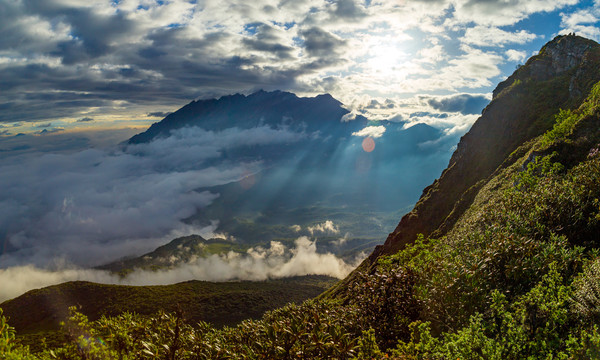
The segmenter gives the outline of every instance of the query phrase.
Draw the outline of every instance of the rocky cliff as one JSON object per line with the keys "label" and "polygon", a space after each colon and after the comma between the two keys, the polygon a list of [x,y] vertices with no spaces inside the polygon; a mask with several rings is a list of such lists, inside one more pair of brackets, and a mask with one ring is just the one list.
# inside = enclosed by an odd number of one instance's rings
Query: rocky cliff
{"label": "rocky cliff", "polygon": [[493,99],[467,134],[462,137],[446,169],[438,179],[424,190],[420,199],[412,211],[404,216],[396,228],[388,237],[384,245],[377,247],[370,257],[371,261],[384,254],[393,254],[415,240],[418,234],[431,235],[437,237],[444,235],[470,205],[481,186],[503,163],[510,162],[510,155],[522,144],[552,128],[555,113],[560,109],[575,108],[581,104],[583,97],[600,78],[600,45],[593,41],[574,35],[557,37],[543,47],[538,55],[534,56],[494,90]]}

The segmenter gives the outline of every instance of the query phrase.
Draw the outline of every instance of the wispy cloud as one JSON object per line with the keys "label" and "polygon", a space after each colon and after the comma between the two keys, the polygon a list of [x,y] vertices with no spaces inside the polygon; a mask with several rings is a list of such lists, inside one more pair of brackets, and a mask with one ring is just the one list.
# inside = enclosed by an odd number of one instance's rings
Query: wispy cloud
{"label": "wispy cloud", "polygon": [[352,134],[353,136],[377,138],[382,137],[386,130],[385,126],[381,125],[377,126],[368,126],[357,132],[353,132]]}

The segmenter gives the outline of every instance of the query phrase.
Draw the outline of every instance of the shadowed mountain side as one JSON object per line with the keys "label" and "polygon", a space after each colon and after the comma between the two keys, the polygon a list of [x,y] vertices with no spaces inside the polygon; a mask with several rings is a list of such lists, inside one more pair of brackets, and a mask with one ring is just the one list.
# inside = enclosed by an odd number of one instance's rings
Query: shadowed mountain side
{"label": "shadowed mountain side", "polygon": [[350,111],[341,107],[341,103],[328,94],[317,96],[313,98],[300,98],[291,93],[278,91],[266,92],[261,90],[248,96],[237,94],[223,97],[216,99],[193,101],[165,118],[161,121],[152,125],[148,130],[131,138],[127,143],[134,144],[148,142],[158,137],[168,137],[171,131],[187,126],[196,126],[211,130],[218,131],[234,127],[243,128],[251,128],[261,125],[279,126],[286,119],[294,119],[295,130],[301,129],[310,132],[321,130],[325,127],[339,126],[341,117]]}
{"label": "shadowed mountain side", "polygon": [[112,316],[127,312],[133,312],[143,315],[151,315],[161,310],[172,313],[180,307],[187,322],[194,324],[200,321],[205,321],[217,326],[233,325],[247,318],[259,319],[264,312],[283,306],[289,302],[298,303],[318,295],[338,280],[325,276],[310,275],[262,282],[229,282],[215,283],[199,281],[189,281],[172,285],[150,286],[134,286],[110,285],[79,281],[66,283],[30,291],[16,298],[0,304],[5,316],[9,317],[11,326],[15,327],[19,334],[28,334],[43,331],[54,331],[59,329],[59,322],[64,321],[68,315],[68,306],[76,306],[93,321],[103,315]]}
{"label": "shadowed mountain side", "polygon": [[554,122],[554,115],[561,108],[576,108],[581,104],[583,97],[600,78],[600,46],[593,41],[572,35],[557,37],[542,48],[539,54],[531,58],[511,76],[496,88],[492,102],[486,108],[467,134],[462,137],[447,167],[438,180],[426,188],[414,209],[403,217],[395,230],[388,237],[384,245],[376,249],[370,258],[373,262],[379,255],[395,253],[416,239],[417,234],[441,236],[448,230],[470,204],[485,179],[489,177],[518,146],[550,129]]}

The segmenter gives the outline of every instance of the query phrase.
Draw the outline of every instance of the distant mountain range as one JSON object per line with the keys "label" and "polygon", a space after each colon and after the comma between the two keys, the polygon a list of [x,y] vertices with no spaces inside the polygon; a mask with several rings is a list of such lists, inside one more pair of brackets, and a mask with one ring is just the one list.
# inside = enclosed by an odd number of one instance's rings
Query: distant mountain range
{"label": "distant mountain range", "polygon": [[161,121],[152,125],[148,130],[132,137],[127,143],[132,144],[148,142],[158,137],[169,137],[172,131],[184,127],[197,126],[208,130],[219,131],[234,127],[247,129],[265,125],[276,127],[284,125],[290,126],[295,130],[304,131],[310,133],[327,129],[347,128],[351,125],[361,126],[363,122],[343,125],[339,120],[350,111],[343,108],[341,103],[328,94],[320,95],[313,98],[301,98],[292,93],[280,91],[267,92],[262,90],[247,96],[239,94],[226,96],[216,99],[193,101],[180,109],[168,115]]}
{"label": "distant mountain range", "polygon": [[[329,240],[321,241],[319,245],[341,254],[351,250],[361,251],[372,246],[373,240],[382,237],[392,229],[395,218],[414,204],[420,191],[427,182],[433,180],[447,163],[454,138],[444,136],[441,130],[422,123],[409,127],[403,122],[371,121],[361,116],[347,122],[343,116],[349,113],[341,103],[328,94],[305,98],[283,91],[259,91],[248,96],[237,94],[214,99],[194,101],[167,116],[144,132],[134,136],[127,143],[130,148],[171,137],[186,136],[200,129],[220,134],[252,129],[257,132],[271,130],[288,137],[290,141],[260,143],[256,141],[230,149],[223,150],[218,158],[211,160],[213,165],[228,163],[261,163],[261,171],[249,173],[239,181],[216,187],[198,189],[220,194],[211,206],[200,211],[188,221],[206,224],[218,219],[219,230],[228,233],[243,243],[257,243],[276,239],[291,240],[300,234],[290,226],[299,225],[304,228],[332,219],[340,224],[340,233],[334,240],[350,232],[350,239],[363,239],[338,248],[327,246]],[[365,150],[362,143],[367,137],[374,148]],[[362,219],[358,227],[357,217]]]}

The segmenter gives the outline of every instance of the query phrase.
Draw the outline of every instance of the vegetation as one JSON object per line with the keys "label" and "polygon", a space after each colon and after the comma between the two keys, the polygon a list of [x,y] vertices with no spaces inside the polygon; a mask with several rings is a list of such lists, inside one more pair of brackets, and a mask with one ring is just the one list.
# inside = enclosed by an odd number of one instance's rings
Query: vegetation
{"label": "vegetation", "polygon": [[581,107],[571,111],[559,111],[551,130],[513,152],[508,163],[503,164],[478,190],[471,204],[443,237],[421,237],[395,254],[380,258],[373,267],[366,267],[334,298],[325,297],[271,311],[259,320],[247,320],[236,326],[217,329],[203,322],[190,326],[181,310],[167,315],[161,312],[149,317],[127,313],[91,321],[73,309],[62,331],[66,341],[56,349],[44,348],[34,354],[27,348],[15,342],[14,332],[1,316],[0,354],[6,358],[81,359],[398,359],[600,359],[600,82],[593,89]]}
{"label": "vegetation", "polygon": [[159,286],[128,286],[99,284],[87,282],[71,282],[32,291],[0,305],[4,310],[4,314],[10,318],[11,325],[17,328],[19,341],[31,345],[32,349],[40,349],[40,339],[45,338],[47,344],[53,346],[65,341],[65,336],[58,333],[59,323],[69,317],[68,307],[78,305],[78,311],[95,321],[103,316],[116,316],[126,312],[147,316],[155,315],[159,310],[167,312],[181,311],[187,324],[194,324],[200,320],[217,327],[232,326],[246,319],[258,319],[267,311],[292,303],[299,303],[320,294],[328,287],[335,283],[337,279],[325,276],[303,276],[258,282],[230,282],[214,283],[198,281],[190,281],[178,284]]}

